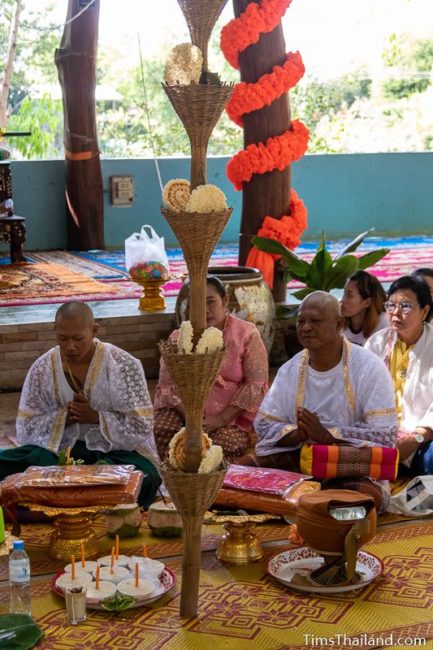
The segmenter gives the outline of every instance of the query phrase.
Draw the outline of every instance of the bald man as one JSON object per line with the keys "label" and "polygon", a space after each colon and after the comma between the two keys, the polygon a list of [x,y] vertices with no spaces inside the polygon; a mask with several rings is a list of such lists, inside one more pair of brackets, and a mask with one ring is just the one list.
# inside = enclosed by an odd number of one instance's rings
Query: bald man
{"label": "bald man", "polygon": [[42,466],[57,465],[58,451],[70,448],[74,460],[82,459],[88,465],[102,460],[110,464],[131,464],[145,473],[139,499],[140,505],[147,506],[151,503],[161,482],[157,471],[158,457],[153,435],[153,411],[142,366],[140,362],[122,349],[95,338],[99,328],[88,305],[75,301],[63,304],[56,313],[55,328],[58,345],[37,359],[30,369],[23,386],[16,425],[19,448],[0,451],[0,480],[12,473],[22,472],[30,465]]}
{"label": "bald man", "polygon": [[257,463],[263,466],[274,466],[299,472],[299,451],[304,442],[328,445],[346,443],[356,446],[371,445],[394,447],[396,442],[397,423],[394,392],[390,375],[383,361],[360,346],[353,345],[341,335],[344,324],[338,300],[326,292],[317,291],[308,295],[300,305],[296,326],[298,339],[305,348],[281,367],[257,414],[254,425],[258,440],[256,447]]}

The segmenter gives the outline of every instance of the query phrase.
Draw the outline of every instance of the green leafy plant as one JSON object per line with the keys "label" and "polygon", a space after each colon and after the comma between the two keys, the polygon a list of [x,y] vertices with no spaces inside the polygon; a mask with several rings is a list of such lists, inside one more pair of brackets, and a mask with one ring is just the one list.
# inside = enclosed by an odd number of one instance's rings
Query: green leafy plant
{"label": "green leafy plant", "polygon": [[[370,233],[374,229],[369,229],[359,235],[352,241],[337,255],[333,258],[327,249],[323,231],[320,243],[312,260],[308,262],[302,259],[292,251],[277,241],[267,238],[253,237],[252,242],[255,247],[264,252],[281,255],[281,261],[284,271],[284,280],[288,283],[292,278],[306,284],[305,288],[293,292],[294,297],[301,300],[314,291],[320,290],[329,292],[333,289],[343,288],[348,278],[358,270],[363,270],[375,264],[390,251],[386,248],[381,248],[367,253],[359,257],[352,254]],[[277,317],[283,316],[282,311],[286,312],[288,308],[281,306],[283,308],[277,311]]]}

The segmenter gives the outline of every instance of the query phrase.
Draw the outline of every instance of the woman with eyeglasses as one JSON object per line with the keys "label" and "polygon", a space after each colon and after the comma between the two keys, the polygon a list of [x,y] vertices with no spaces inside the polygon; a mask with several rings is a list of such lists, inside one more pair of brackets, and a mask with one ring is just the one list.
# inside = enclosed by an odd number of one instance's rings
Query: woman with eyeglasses
{"label": "woman with eyeglasses", "polygon": [[433,326],[427,322],[432,308],[432,298],[427,284],[420,276],[403,276],[391,284],[385,306],[390,323],[390,327],[374,334],[369,338],[365,346],[383,359],[388,366],[394,383],[399,424],[399,432],[397,444],[400,454],[400,462],[408,468],[411,475],[433,474],[433,376]]}
{"label": "woman with eyeglasses", "polygon": [[341,313],[345,320],[345,325],[343,333],[350,342],[363,346],[368,338],[375,332],[388,327],[389,323],[384,307],[386,296],[384,289],[378,279],[365,271],[360,270],[350,277],[346,283],[341,304]]}

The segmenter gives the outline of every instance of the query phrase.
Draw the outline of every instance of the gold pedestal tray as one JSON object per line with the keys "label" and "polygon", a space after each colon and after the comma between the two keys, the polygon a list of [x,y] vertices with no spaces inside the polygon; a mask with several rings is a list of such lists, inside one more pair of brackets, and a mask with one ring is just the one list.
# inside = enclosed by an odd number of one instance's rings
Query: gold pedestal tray
{"label": "gold pedestal tray", "polygon": [[84,547],[84,552],[87,559],[91,559],[98,556],[99,550],[97,537],[92,526],[94,516],[108,510],[110,506],[104,505],[86,506],[74,508],[62,508],[30,503],[21,504],[33,511],[43,512],[46,516],[54,518],[53,524],[54,530],[50,538],[48,551],[51,558],[70,562],[71,555],[80,556],[82,544]]}
{"label": "gold pedestal tray", "polygon": [[131,276],[134,282],[143,287],[143,295],[139,301],[139,309],[143,311],[152,312],[165,310],[166,306],[165,299],[161,288],[168,280],[139,280]]}
{"label": "gold pedestal tray", "polygon": [[217,558],[221,561],[229,564],[242,565],[260,560],[265,555],[257,536],[255,528],[257,523],[261,523],[277,517],[272,515],[260,514],[255,515],[233,515],[213,516],[211,520],[214,523],[222,523],[227,532],[222,538],[218,545],[216,553]]}

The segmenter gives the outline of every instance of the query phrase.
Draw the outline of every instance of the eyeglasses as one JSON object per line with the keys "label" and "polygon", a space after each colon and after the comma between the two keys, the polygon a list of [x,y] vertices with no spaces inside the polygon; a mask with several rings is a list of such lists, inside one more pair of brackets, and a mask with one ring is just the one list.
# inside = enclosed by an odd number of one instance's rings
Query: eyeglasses
{"label": "eyeglasses", "polygon": [[396,310],[400,310],[403,315],[407,315],[414,307],[415,306],[410,303],[402,302],[403,303],[386,302],[384,305],[386,311],[392,313],[396,311]]}

